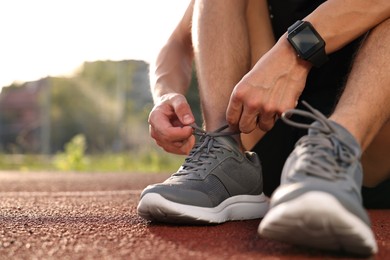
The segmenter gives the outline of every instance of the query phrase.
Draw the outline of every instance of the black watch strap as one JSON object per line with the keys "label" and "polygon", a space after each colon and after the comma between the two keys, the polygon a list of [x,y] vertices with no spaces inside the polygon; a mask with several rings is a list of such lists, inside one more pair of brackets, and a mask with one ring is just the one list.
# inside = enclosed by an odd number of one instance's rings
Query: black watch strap
{"label": "black watch strap", "polygon": [[322,65],[328,61],[328,56],[326,55],[325,48],[322,48],[316,52],[311,56],[307,59],[310,62],[316,67],[318,68],[322,66]]}

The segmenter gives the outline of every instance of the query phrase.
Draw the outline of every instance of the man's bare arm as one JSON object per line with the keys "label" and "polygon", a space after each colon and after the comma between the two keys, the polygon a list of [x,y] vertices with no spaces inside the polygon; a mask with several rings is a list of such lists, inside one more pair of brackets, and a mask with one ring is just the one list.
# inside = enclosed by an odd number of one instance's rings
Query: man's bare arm
{"label": "man's bare arm", "polygon": [[320,34],[326,43],[326,52],[331,53],[339,49],[369,30],[390,17],[390,0],[328,0],[317,8],[315,11],[304,19],[312,23],[313,25]]}
{"label": "man's bare arm", "polygon": [[151,67],[150,77],[152,94],[155,102],[164,94],[173,93],[185,94],[188,89],[191,78],[192,72],[193,51],[191,37],[191,28],[193,8],[193,1],[191,1],[183,17],[159,53],[155,63]]}
{"label": "man's bare arm", "polygon": [[[233,91],[227,111],[227,120],[230,125],[237,125],[243,133],[249,133],[258,127],[265,131],[270,130],[274,124],[277,116],[287,110],[295,107],[298,99],[303,91],[308,73],[312,67],[310,63],[297,57],[295,51],[287,41],[286,32],[278,41],[274,47],[261,58],[250,72],[246,74]],[[389,18],[390,14],[390,0],[377,0],[373,1],[363,0],[328,0],[320,6],[304,19],[312,23],[315,28],[326,42],[326,52],[331,53],[341,48],[369,30]]]}

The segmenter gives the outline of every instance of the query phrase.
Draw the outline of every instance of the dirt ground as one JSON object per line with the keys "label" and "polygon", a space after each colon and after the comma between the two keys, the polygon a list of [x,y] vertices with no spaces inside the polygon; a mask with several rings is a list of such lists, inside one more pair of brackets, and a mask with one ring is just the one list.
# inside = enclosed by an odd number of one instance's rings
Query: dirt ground
{"label": "dirt ground", "polygon": [[[235,222],[211,226],[182,226],[151,224],[138,217],[136,213],[136,207],[141,190],[148,184],[163,181],[168,174],[143,174],[49,173],[0,172],[0,259],[265,259],[269,260],[286,259],[353,259],[353,257],[291,246],[261,238],[256,233],[259,220]],[[390,259],[390,210],[370,210],[370,214],[379,248],[379,253],[370,259]]]}

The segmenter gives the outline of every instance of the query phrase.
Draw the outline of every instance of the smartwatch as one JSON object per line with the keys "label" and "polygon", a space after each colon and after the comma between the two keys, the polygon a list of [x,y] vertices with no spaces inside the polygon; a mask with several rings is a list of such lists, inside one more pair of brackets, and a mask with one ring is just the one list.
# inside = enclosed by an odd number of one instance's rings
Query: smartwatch
{"label": "smartwatch", "polygon": [[298,21],[288,28],[288,34],[287,38],[289,42],[295,50],[298,56],[302,59],[308,61],[318,68],[322,66],[328,59],[328,57],[325,52],[325,42],[322,38],[314,28],[310,22],[298,20]]}

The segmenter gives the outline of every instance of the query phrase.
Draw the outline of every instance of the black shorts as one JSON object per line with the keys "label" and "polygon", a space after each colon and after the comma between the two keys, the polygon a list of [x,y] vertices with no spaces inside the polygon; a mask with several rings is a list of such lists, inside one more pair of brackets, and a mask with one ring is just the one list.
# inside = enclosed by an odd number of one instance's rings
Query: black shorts
{"label": "black shorts", "polygon": [[[304,100],[327,116],[331,114],[336,104],[345,84],[351,65],[354,56],[362,40],[359,38],[338,51],[329,55],[329,60],[325,65],[318,69],[314,68],[309,72],[305,88],[299,100]],[[269,197],[279,185],[281,173],[284,164],[287,158],[294,148],[295,143],[304,135],[307,134],[307,130],[300,129],[287,125],[279,120],[272,129],[259,142],[253,149],[259,156],[262,164],[264,179],[264,191]],[[269,0],[270,9],[275,36],[277,40],[287,29],[292,24],[297,20],[303,18],[315,9],[322,1],[307,1],[301,0],[287,1]],[[363,192],[364,202],[366,207],[390,207],[390,180],[377,188],[369,189],[363,188]],[[302,3],[309,2],[306,9]],[[304,109],[299,101],[298,108]],[[291,2],[299,6],[294,7]]]}

